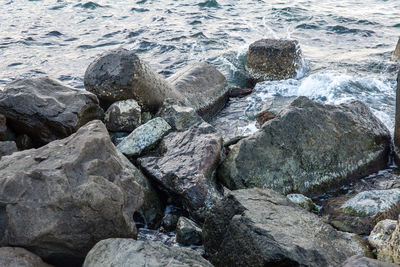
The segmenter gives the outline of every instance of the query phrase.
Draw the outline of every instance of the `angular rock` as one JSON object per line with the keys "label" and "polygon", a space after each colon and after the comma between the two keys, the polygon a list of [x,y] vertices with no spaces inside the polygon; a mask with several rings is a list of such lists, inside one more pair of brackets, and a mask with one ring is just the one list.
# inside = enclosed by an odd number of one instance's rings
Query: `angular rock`
{"label": "angular rock", "polygon": [[0,141],[4,141],[5,139],[6,134],[7,130],[6,121],[6,117],[2,114],[0,114]]}
{"label": "angular rock", "polygon": [[107,51],[98,56],[94,60],[88,67],[85,73],[84,82],[85,88],[96,95],[99,99],[108,104],[121,100],[134,99],[137,101],[144,111],[149,111],[156,112],[166,98],[185,100],[183,96],[158,74],[154,71],[134,53],[125,49],[120,48],[113,50]]}
{"label": "angular rock", "polygon": [[144,172],[151,177],[170,193],[174,195],[176,200],[193,216],[201,218],[204,211],[213,205],[220,195],[216,185],[215,176],[215,171],[221,159],[222,142],[222,138],[218,135],[213,127],[206,123],[202,123],[183,132],[173,132],[167,135],[162,141],[159,149],[163,154],[159,156],[143,157],[138,160]]}
{"label": "angular rock", "polygon": [[176,232],[176,241],[180,244],[187,246],[192,245],[200,245],[203,243],[202,236],[202,231],[200,227],[195,223],[189,219],[184,217],[180,217],[177,223]]}
{"label": "angular rock", "polygon": [[149,266],[154,267],[162,267],[166,266],[171,267],[212,267],[212,265],[199,254],[190,249],[166,246],[160,242],[144,241],[138,241],[131,239],[106,239],[108,240],[103,240],[96,244],[86,257],[83,267],[114,266],[130,266],[145,267]]}
{"label": "angular rock", "polygon": [[373,259],[365,257],[359,255],[355,255],[346,260],[343,264],[342,267],[394,267],[398,266],[390,263],[383,262]]}
{"label": "angular rock", "polygon": [[153,119],[137,128],[120,142],[117,147],[120,152],[127,156],[133,157],[138,156],[143,152],[152,148],[162,139],[165,134],[167,134],[171,127],[164,119],[158,117]]}
{"label": "angular rock", "polygon": [[169,213],[164,216],[162,220],[162,226],[165,231],[175,231],[176,229],[177,224],[180,217],[176,214],[173,214]]}
{"label": "angular rock", "polygon": [[30,252],[23,248],[13,247],[0,247],[0,266],[9,267],[52,267],[52,266],[42,261],[42,259],[36,255]]}
{"label": "angular rock", "polygon": [[394,231],[396,227],[397,222],[396,220],[384,219],[386,220],[379,221],[374,228],[370,234],[368,240],[369,244],[378,251],[384,245],[388,244],[392,234]]}
{"label": "angular rock", "polygon": [[301,65],[301,51],[297,41],[293,40],[277,39],[262,39],[253,43],[249,46],[246,67],[252,79],[256,82],[260,82],[266,80],[279,80],[293,78],[297,75],[297,71]]}
{"label": "angular rock", "polygon": [[286,197],[291,201],[294,203],[298,204],[300,206],[304,209],[311,212],[312,211],[318,211],[318,209],[315,203],[309,198],[301,194],[288,194]]}
{"label": "angular rock", "polygon": [[204,62],[199,62],[197,63],[192,63],[168,78],[168,80],[180,93],[186,97],[191,105],[204,120],[208,121],[226,105],[224,104],[228,101],[229,90],[227,86],[226,78],[214,67]]}
{"label": "angular rock", "polygon": [[18,151],[16,144],[14,141],[0,141],[0,160],[1,158],[1,157],[13,154],[13,153]]}
{"label": "angular rock", "polygon": [[143,204],[143,193],[140,186],[135,180],[135,174],[120,163],[119,154],[115,147],[111,142],[104,124],[97,120],[89,123],[82,127],[74,134],[64,139],[54,141],[38,149],[25,150],[2,158],[0,162],[0,193],[1,197],[0,214],[1,219],[0,230],[0,246],[19,246],[26,247],[50,263],[72,265],[80,263],[94,244],[103,239],[113,237],[135,237],[137,233],[132,214]]}
{"label": "angular rock", "polygon": [[390,145],[390,134],[384,124],[375,117],[366,105],[358,101],[337,106],[320,104],[305,97],[300,97],[295,100],[274,119],[265,123],[261,129],[252,135],[238,142],[232,149],[218,171],[219,177],[229,189],[252,187],[270,188],[284,194],[296,191],[303,193],[321,190],[325,187],[362,177],[387,167],[389,149]]}
{"label": "angular rock", "polygon": [[141,124],[141,109],[137,102],[132,99],[127,99],[129,100],[118,101],[114,103],[109,107],[105,113],[104,121],[108,130],[115,132],[131,132]]}
{"label": "angular rock", "polygon": [[398,41],[392,57],[391,59],[393,60],[391,61],[395,61],[400,62],[400,37]]}
{"label": "angular rock", "polygon": [[400,216],[397,221],[396,227],[391,235],[390,240],[386,243],[382,244],[380,248],[377,251],[377,259],[381,261],[392,263],[394,263],[398,265],[400,265]]}
{"label": "angular rock", "polygon": [[43,145],[55,140],[67,137],[73,133],[81,126],[92,120],[103,118],[103,111],[99,106],[98,100],[95,95],[84,90],[81,90],[66,86],[55,80],[48,77],[41,77],[39,78],[30,78],[18,80],[7,85],[4,90],[0,95],[0,112],[6,116],[8,125],[12,125],[12,129],[17,133],[22,134],[27,134],[39,145]]}
{"label": "angular rock", "polygon": [[203,228],[203,236],[205,249],[210,257],[211,263],[217,266],[307,266],[338,266],[347,258],[354,255],[363,255],[367,249],[360,237],[356,235],[338,231],[329,225],[322,222],[319,217],[306,211],[283,196],[271,190],[251,189],[233,191],[214,206],[207,216]]}

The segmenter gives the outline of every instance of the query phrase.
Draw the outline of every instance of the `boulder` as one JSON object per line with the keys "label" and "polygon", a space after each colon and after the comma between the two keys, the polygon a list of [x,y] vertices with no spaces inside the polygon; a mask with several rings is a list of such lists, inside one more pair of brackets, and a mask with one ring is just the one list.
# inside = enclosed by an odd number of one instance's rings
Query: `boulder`
{"label": "boulder", "polygon": [[396,220],[384,219],[386,220],[379,221],[373,229],[368,238],[368,241],[371,247],[375,248],[378,251],[384,245],[388,244],[392,234],[394,231],[396,227],[397,222]]}
{"label": "boulder", "polygon": [[120,142],[117,147],[120,152],[127,156],[132,157],[138,156],[145,151],[154,148],[155,146],[170,129],[171,131],[171,127],[163,118],[158,117],[153,119],[137,128]]}
{"label": "boulder", "polygon": [[333,185],[343,183],[347,180],[356,179],[386,168],[389,154],[391,138],[389,132],[383,123],[377,119],[364,103],[357,101],[336,106],[317,103],[305,97],[300,97],[295,100],[274,119],[265,123],[260,130],[250,136],[239,141],[232,149],[218,171],[220,179],[229,189],[253,187],[269,188],[284,194],[296,191],[302,193],[322,191],[326,187],[332,188]]}
{"label": "boulder", "polygon": [[18,151],[16,144],[14,141],[0,141],[0,160],[1,158],[1,157],[13,154],[13,153]]}
{"label": "boulder", "polygon": [[400,37],[398,41],[392,57],[391,59],[393,60],[391,61],[395,61],[400,62]]}
{"label": "boulder", "polygon": [[118,239],[116,238],[103,240],[96,244],[88,254],[82,267],[115,266],[128,266],[145,267],[149,266],[154,267],[162,267],[166,266],[171,267],[211,267],[213,266],[198,253],[190,249],[166,246],[160,242],[146,241],[138,241],[131,239]]}
{"label": "boulder", "polygon": [[212,206],[215,201],[219,198],[220,194],[217,188],[215,178],[215,171],[221,159],[222,139],[212,126],[206,123],[202,123],[183,132],[173,132],[167,135],[161,142],[159,150],[162,153],[158,156],[142,157],[137,160],[145,173],[156,181],[169,193],[173,195],[175,200],[187,210],[194,217],[201,219],[205,210]]}
{"label": "boulder", "polygon": [[399,217],[395,228],[390,237],[389,241],[382,244],[377,251],[377,259],[381,261],[392,263],[394,263],[398,265],[400,265],[400,217]]}
{"label": "boulder", "polygon": [[187,98],[190,104],[204,120],[208,121],[226,105],[224,104],[228,101],[229,90],[227,86],[226,78],[214,67],[204,62],[198,62],[196,63],[192,63],[168,78],[168,81],[183,95]]}
{"label": "boulder", "polygon": [[131,98],[127,100],[117,101],[110,106],[105,113],[104,121],[108,130],[114,132],[131,132],[141,124],[141,109],[137,102]]}
{"label": "boulder", "polygon": [[100,240],[112,237],[136,237],[137,233],[132,214],[143,204],[143,192],[140,186],[135,180],[135,175],[132,171],[121,164],[119,154],[115,147],[111,142],[104,124],[97,120],[89,123],[82,127],[74,134],[64,139],[54,141],[40,148],[17,152],[2,158],[0,162],[0,193],[1,197],[0,214],[1,221],[0,228],[0,246],[19,246],[27,248],[50,263],[69,265],[77,264],[82,261],[88,251]]}
{"label": "boulder", "polygon": [[297,71],[301,66],[301,51],[297,41],[293,40],[277,39],[262,39],[250,44],[246,64],[246,68],[249,73],[251,78],[256,82],[260,82],[266,80],[281,80],[296,77]]}
{"label": "boulder", "polygon": [[3,92],[0,93],[0,112],[6,116],[8,125],[17,133],[23,134],[27,134],[39,145],[43,145],[55,140],[67,137],[73,133],[83,125],[92,120],[103,118],[103,111],[99,106],[98,100],[95,95],[84,90],[81,90],[66,86],[55,80],[48,77],[42,77],[38,78],[33,78],[21,79],[11,83],[6,86]]}
{"label": "boulder", "polygon": [[0,266],[9,267],[52,267],[52,265],[47,264],[43,262],[41,258],[23,248],[13,247],[0,247]]}
{"label": "boulder", "polygon": [[168,83],[165,79],[155,72],[133,52],[127,50],[119,47],[118,49],[107,51],[98,56],[94,60],[88,67],[85,73],[84,80],[85,89],[95,94],[105,104],[109,104],[121,100],[135,99],[144,111],[149,111],[156,112],[162,104],[165,98],[169,98],[185,100],[183,96]]}
{"label": "boulder", "polygon": [[203,226],[203,233],[204,247],[210,258],[212,264],[216,266],[311,266],[338,266],[349,257],[355,255],[363,255],[368,250],[361,238],[353,234],[341,232],[336,230],[328,224],[323,223],[318,216],[306,211],[283,196],[271,190],[254,188],[233,191],[216,204],[208,214]]}
{"label": "boulder", "polygon": [[343,263],[342,267],[394,267],[399,266],[389,263],[383,262],[373,259],[365,257],[358,255],[356,255],[349,258]]}
{"label": "boulder", "polygon": [[203,243],[202,236],[202,231],[201,229],[196,223],[189,219],[184,217],[180,217],[177,223],[176,232],[176,241],[180,244],[185,246],[196,245],[200,245]]}
{"label": "boulder", "polygon": [[163,230],[168,232],[175,231],[176,229],[177,224],[180,217],[179,215],[170,213],[164,216],[162,220],[162,224]]}
{"label": "boulder", "polygon": [[314,211],[318,211],[318,209],[315,203],[309,198],[301,194],[288,194],[286,197],[292,202],[297,204],[304,209],[311,212]]}
{"label": "boulder", "polygon": [[7,129],[6,122],[6,117],[2,114],[0,114],[0,141],[4,141],[6,136]]}

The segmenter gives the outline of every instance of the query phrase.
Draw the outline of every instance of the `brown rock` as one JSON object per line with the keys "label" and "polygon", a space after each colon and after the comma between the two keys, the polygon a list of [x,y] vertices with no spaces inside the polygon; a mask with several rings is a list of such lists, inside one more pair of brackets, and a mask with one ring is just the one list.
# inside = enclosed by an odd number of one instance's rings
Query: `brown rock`
{"label": "brown rock", "polygon": [[0,141],[4,141],[5,139],[6,134],[7,130],[6,121],[6,117],[2,114],[0,114]]}
{"label": "brown rock", "polygon": [[257,122],[260,127],[266,122],[275,118],[276,116],[275,114],[267,110],[265,110],[261,112],[257,115]]}
{"label": "brown rock", "polygon": [[246,96],[252,93],[252,89],[250,88],[245,88],[247,89],[241,88],[231,88],[229,91],[229,97],[233,98],[237,98],[235,97],[241,98]]}

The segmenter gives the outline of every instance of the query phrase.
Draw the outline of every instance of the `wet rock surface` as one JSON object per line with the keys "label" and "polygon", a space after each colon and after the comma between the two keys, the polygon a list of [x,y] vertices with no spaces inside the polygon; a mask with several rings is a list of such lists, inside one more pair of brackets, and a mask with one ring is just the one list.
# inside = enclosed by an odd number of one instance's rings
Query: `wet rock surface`
{"label": "wet rock surface", "polygon": [[18,151],[16,144],[14,141],[0,141],[0,160],[1,158],[1,157],[13,154],[13,153]]}
{"label": "wet rock surface", "polygon": [[180,244],[187,246],[194,245],[200,245],[203,243],[202,236],[202,231],[201,229],[196,223],[189,219],[184,217],[180,217],[177,223],[176,232],[176,241]]}
{"label": "wet rock surface", "polygon": [[114,103],[109,107],[105,113],[104,121],[108,130],[115,132],[131,132],[141,124],[141,109],[137,102],[132,99],[127,99],[129,100],[118,101]]}
{"label": "wet rock surface", "polygon": [[0,266],[9,267],[52,267],[52,266],[42,261],[40,257],[30,252],[23,248],[13,247],[0,247]]}

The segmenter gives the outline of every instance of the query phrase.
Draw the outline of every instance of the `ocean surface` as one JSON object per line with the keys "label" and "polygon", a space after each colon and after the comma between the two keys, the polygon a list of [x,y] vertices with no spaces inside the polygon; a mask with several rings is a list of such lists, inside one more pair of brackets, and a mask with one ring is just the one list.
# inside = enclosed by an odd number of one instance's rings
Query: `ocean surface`
{"label": "ocean surface", "polygon": [[366,102],[380,119],[392,130],[394,122],[396,75],[400,67],[389,60],[400,35],[400,0],[335,1],[331,0],[302,0],[298,1],[280,0],[176,0],[170,1],[140,0],[136,1],[118,0],[74,1],[52,0],[1,0],[0,5],[0,89],[16,78],[49,75],[77,88],[83,88],[83,78],[86,68],[97,55],[109,49],[123,47],[134,51],[160,74],[167,77],[192,61],[206,61],[216,66],[227,78],[231,87],[246,87],[246,73],[244,67],[247,49],[250,43],[262,38],[289,38],[298,40],[305,59],[296,79],[260,83],[255,87],[254,101],[272,95],[294,96],[304,95],[325,103],[342,103],[357,99]]}

